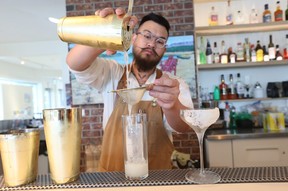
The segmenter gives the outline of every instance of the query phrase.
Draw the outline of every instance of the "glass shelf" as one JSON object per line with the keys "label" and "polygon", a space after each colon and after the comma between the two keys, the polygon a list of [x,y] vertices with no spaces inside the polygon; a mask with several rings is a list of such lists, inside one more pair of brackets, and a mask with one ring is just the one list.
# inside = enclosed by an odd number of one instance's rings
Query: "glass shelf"
{"label": "glass shelf", "polygon": [[271,98],[266,97],[267,98],[256,98],[240,99],[231,99],[223,100],[219,100],[219,102],[252,102],[261,101],[265,101],[280,100],[287,100],[288,98],[288,97]]}
{"label": "glass shelf", "polygon": [[225,2],[228,0],[194,0],[194,3],[205,3],[218,2]]}
{"label": "glass shelf", "polygon": [[288,21],[282,21],[280,22],[260,23],[254,24],[250,24],[230,25],[226,25],[198,27],[195,28],[195,32],[196,36],[211,36],[216,35],[231,34],[250,33],[264,32],[275,31],[279,31],[288,30]]}
{"label": "glass shelf", "polygon": [[277,66],[287,66],[288,64],[288,60],[280,60],[282,61],[277,61],[259,62],[240,62],[224,64],[218,63],[220,64],[201,64],[197,65],[198,70],[207,70],[216,69],[233,68],[241,68],[256,67],[260,67]]}

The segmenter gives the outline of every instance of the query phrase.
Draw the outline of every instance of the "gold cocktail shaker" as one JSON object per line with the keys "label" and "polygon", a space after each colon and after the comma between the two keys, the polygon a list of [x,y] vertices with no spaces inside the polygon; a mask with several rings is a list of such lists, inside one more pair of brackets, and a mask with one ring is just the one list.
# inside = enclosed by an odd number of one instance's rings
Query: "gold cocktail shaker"
{"label": "gold cocktail shaker", "polygon": [[38,167],[38,161],[40,138],[40,134],[39,129],[22,129],[20,130],[13,130],[0,134],[0,147],[2,162],[4,177],[4,181],[6,186],[11,187],[23,185],[35,181],[37,177]]}
{"label": "gold cocktail shaker", "polygon": [[62,41],[72,43],[86,45],[103,49],[126,51],[130,48],[131,43],[132,31],[128,24],[129,24],[130,17],[128,14],[121,18],[115,14],[109,15],[104,18],[96,15],[90,16],[85,16],[65,17],[60,19],[57,23],[57,29],[58,35]]}
{"label": "gold cocktail shaker", "polygon": [[46,141],[51,178],[54,183],[59,184],[63,184],[67,183],[72,182],[78,179],[80,174],[80,165],[81,145],[82,115],[81,108],[77,107],[67,109],[63,108],[57,109],[44,109],[43,114],[44,130]]}

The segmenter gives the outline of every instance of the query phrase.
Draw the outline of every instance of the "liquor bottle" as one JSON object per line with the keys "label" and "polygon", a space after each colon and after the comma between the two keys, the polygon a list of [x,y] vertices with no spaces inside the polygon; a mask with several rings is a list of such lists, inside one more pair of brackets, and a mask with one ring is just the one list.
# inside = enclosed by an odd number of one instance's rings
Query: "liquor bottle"
{"label": "liquor bottle", "polygon": [[276,53],[275,57],[276,55],[276,60],[283,60],[283,57],[280,51],[279,45],[276,45]]}
{"label": "liquor bottle", "polygon": [[284,54],[283,57],[284,55],[284,59],[288,59],[288,34],[286,34],[286,42],[284,50]]}
{"label": "liquor bottle", "polygon": [[269,58],[269,54],[267,50],[265,44],[263,47],[263,60],[265,61],[269,61],[270,59]]}
{"label": "liquor bottle", "polygon": [[233,79],[233,75],[231,73],[229,76],[229,82],[227,91],[228,95],[228,99],[237,99],[236,91],[235,86]]}
{"label": "liquor bottle", "polygon": [[251,95],[251,86],[252,88],[250,81],[250,77],[251,76],[247,75],[244,77],[244,81],[245,93],[245,98],[251,98],[250,93]]}
{"label": "liquor bottle", "polygon": [[228,4],[226,12],[226,25],[233,25],[233,13],[230,5],[231,1],[229,0],[227,2]]}
{"label": "liquor bottle", "polygon": [[200,42],[200,64],[206,64],[206,59],[205,48],[206,50],[204,43],[204,39],[201,35]]}
{"label": "liquor bottle", "polygon": [[220,63],[219,51],[217,46],[217,42],[214,42],[213,53],[213,63]]}
{"label": "liquor bottle", "polygon": [[236,89],[237,98],[239,99],[243,99],[245,94],[245,87],[243,82],[242,82],[240,73],[237,73]]}
{"label": "liquor bottle", "polygon": [[235,16],[235,22],[234,20],[235,24],[244,24],[245,23],[245,19],[244,16],[240,10],[238,10],[236,15]]}
{"label": "liquor bottle", "polygon": [[202,108],[203,104],[203,99],[202,101],[203,97],[203,92],[202,94],[203,90],[201,85],[199,85],[199,95],[198,100],[199,108]]}
{"label": "liquor bottle", "polygon": [[212,51],[210,43],[208,39],[207,39],[206,54],[206,60],[207,64],[212,64]]}
{"label": "liquor bottle", "polygon": [[262,62],[264,58],[262,57],[264,57],[263,53],[263,49],[261,45],[260,46],[260,42],[258,39],[257,44],[255,49],[256,53],[256,61],[258,62]]}
{"label": "liquor bottle", "polygon": [[225,46],[225,42],[226,41],[222,40],[221,45],[221,50],[220,59],[220,63],[225,64],[229,63],[228,62],[228,54],[226,53]]}
{"label": "liquor bottle", "polygon": [[285,20],[288,21],[288,0],[287,1],[287,7],[285,11]]}
{"label": "liquor bottle", "polygon": [[225,84],[225,79],[223,73],[221,76],[221,82],[219,86],[220,94],[220,98],[221,100],[225,100],[228,99],[227,90],[228,87],[226,83]]}
{"label": "liquor bottle", "polygon": [[224,116],[225,106],[225,102],[223,101],[219,101],[218,104],[219,109],[220,113],[219,119],[220,118],[222,120],[224,120]]}
{"label": "liquor bottle", "polygon": [[215,101],[219,101],[220,99],[220,91],[218,86],[216,86],[215,85],[213,94],[213,98]]}
{"label": "liquor bottle", "polygon": [[237,128],[236,119],[236,109],[233,105],[230,110],[230,120],[229,127],[233,129],[233,128]]}
{"label": "liquor bottle", "polygon": [[276,6],[276,11],[274,13],[274,20],[275,22],[279,21],[283,21],[283,12],[280,6],[280,1],[277,1]]}
{"label": "liquor bottle", "polygon": [[230,120],[230,107],[228,102],[225,102],[224,117],[225,127],[228,128],[229,128]]}
{"label": "liquor bottle", "polygon": [[276,52],[275,47],[272,40],[272,35],[269,35],[269,42],[268,47],[269,59],[271,60],[275,60],[275,54]]}
{"label": "liquor bottle", "polygon": [[201,64],[200,57],[200,50],[199,46],[197,46],[196,53],[196,61],[197,65],[200,65]]}
{"label": "liquor bottle", "polygon": [[235,63],[236,61],[236,56],[237,58],[235,51],[234,53],[232,47],[229,47],[228,50],[228,62],[231,63]]}
{"label": "liquor bottle", "polygon": [[252,24],[256,23],[260,23],[259,22],[258,14],[255,8],[252,8],[249,18],[249,22]]}
{"label": "liquor bottle", "polygon": [[271,22],[272,20],[271,11],[269,10],[269,6],[270,5],[266,4],[264,6],[265,11],[264,9],[263,16],[263,23]]}
{"label": "liquor bottle", "polygon": [[251,45],[251,62],[256,62],[257,61],[257,57],[255,47],[254,49],[254,45],[255,44]]}
{"label": "liquor bottle", "polygon": [[237,44],[236,57],[236,61],[239,62],[243,62],[245,60],[244,57],[244,48],[241,42],[238,42]]}
{"label": "liquor bottle", "polygon": [[251,50],[249,40],[248,38],[245,38],[244,50],[245,54],[244,54],[246,62],[250,62],[251,60]]}
{"label": "liquor bottle", "polygon": [[212,5],[209,19],[209,26],[217,26],[218,24],[218,14],[215,10],[215,7],[213,6]]}

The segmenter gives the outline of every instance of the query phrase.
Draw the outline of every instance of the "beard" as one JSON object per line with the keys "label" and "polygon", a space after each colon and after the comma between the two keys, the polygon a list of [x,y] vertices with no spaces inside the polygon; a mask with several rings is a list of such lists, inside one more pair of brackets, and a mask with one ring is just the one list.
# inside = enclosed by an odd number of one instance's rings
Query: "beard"
{"label": "beard", "polygon": [[[143,48],[137,47],[140,48],[142,50],[137,54],[135,50],[136,47],[133,47],[133,51],[134,59],[135,64],[138,70],[139,71],[144,72],[149,71],[156,68],[156,67],[159,63],[162,57],[163,56],[159,56],[154,49],[148,48]],[[146,57],[141,55],[142,52],[146,50],[147,49],[152,50],[155,56],[146,56]]]}

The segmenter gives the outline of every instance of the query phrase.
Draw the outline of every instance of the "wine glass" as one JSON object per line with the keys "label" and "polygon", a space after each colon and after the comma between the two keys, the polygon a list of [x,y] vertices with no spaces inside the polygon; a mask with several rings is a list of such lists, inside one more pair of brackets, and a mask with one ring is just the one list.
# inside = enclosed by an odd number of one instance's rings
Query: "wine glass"
{"label": "wine glass", "polygon": [[192,109],[180,110],[180,115],[181,119],[191,127],[195,132],[197,136],[199,142],[200,154],[200,169],[194,169],[186,173],[185,177],[188,181],[199,184],[203,184],[216,183],[220,181],[221,177],[217,173],[210,171],[204,169],[203,148],[203,139],[205,132],[210,125],[216,122],[216,121],[219,117],[219,111],[218,107],[213,109]]}

